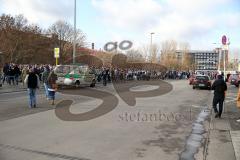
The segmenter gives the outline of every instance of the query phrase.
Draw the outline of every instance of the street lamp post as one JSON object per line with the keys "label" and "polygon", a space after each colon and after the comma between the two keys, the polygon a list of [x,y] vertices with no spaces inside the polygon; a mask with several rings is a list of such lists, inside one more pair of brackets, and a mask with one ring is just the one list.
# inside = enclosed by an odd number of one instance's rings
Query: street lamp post
{"label": "street lamp post", "polygon": [[76,54],[76,0],[74,0],[74,34],[73,49],[73,64],[75,64],[76,60],[75,62]]}
{"label": "street lamp post", "polygon": [[151,60],[151,64],[152,62],[152,60],[153,56],[152,58],[153,54],[152,43],[152,35],[155,33],[153,32],[150,33],[151,37],[150,48]]}

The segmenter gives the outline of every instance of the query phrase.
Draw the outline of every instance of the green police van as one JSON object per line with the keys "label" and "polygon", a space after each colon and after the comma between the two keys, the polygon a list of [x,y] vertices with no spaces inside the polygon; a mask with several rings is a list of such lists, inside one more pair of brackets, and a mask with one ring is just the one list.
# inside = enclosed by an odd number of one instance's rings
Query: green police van
{"label": "green police van", "polygon": [[80,85],[82,86],[86,86],[95,87],[96,82],[94,70],[92,69],[87,65],[59,65],[54,68],[54,72],[56,73],[58,78],[57,80],[57,84],[60,86],[74,86],[79,87]]}

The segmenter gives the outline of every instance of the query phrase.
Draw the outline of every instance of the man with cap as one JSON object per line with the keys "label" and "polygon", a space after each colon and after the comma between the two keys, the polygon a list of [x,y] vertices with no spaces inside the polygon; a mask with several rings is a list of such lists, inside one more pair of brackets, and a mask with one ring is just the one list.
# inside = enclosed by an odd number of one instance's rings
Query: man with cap
{"label": "man with cap", "polygon": [[[223,104],[225,97],[225,91],[227,90],[227,86],[226,83],[223,78],[222,75],[218,75],[217,78],[212,85],[212,90],[214,90],[213,104],[213,108],[215,113],[215,118],[221,118],[221,116],[223,108]],[[219,105],[219,109],[217,109],[217,104]]]}

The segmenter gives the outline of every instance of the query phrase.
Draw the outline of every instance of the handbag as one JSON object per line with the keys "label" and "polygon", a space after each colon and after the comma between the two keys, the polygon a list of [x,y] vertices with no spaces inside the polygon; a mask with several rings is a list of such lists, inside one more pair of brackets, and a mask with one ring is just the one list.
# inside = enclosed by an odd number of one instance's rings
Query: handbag
{"label": "handbag", "polygon": [[57,84],[53,84],[51,86],[53,90],[54,88],[55,92],[58,88],[58,85]]}

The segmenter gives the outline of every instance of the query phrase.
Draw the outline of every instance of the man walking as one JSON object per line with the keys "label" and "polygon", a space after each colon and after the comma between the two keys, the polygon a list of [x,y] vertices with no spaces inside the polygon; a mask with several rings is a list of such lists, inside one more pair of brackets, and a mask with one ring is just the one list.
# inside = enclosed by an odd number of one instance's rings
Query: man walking
{"label": "man walking", "polygon": [[4,84],[5,80],[8,84],[8,80],[9,76],[8,78],[9,74],[9,69],[10,67],[8,63],[6,63],[3,68],[3,72],[4,76],[3,74],[3,79],[2,83]]}
{"label": "man walking", "polygon": [[17,64],[15,64],[13,68],[14,76],[14,80],[15,78],[16,85],[18,85],[19,78],[21,74],[21,73],[20,69]]}
{"label": "man walking", "polygon": [[102,75],[103,85],[106,86],[107,84],[107,72],[106,68],[103,68]]}
{"label": "man walking", "polygon": [[26,85],[27,84],[29,99],[29,108],[36,108],[36,89],[39,88],[40,84],[38,75],[34,72],[34,69],[30,69],[30,72],[26,77],[24,81]]}
{"label": "man walking", "polygon": [[[221,116],[223,108],[223,104],[225,97],[225,91],[227,90],[227,86],[226,83],[223,78],[222,75],[218,75],[217,78],[212,85],[212,90],[214,90],[213,107],[215,114],[215,118],[221,118]],[[217,109],[217,104],[219,104],[219,109]]]}

